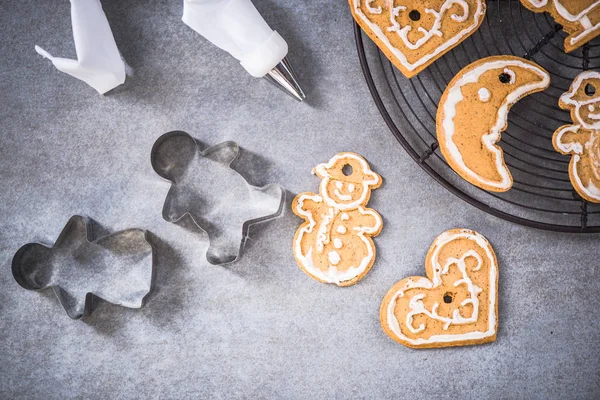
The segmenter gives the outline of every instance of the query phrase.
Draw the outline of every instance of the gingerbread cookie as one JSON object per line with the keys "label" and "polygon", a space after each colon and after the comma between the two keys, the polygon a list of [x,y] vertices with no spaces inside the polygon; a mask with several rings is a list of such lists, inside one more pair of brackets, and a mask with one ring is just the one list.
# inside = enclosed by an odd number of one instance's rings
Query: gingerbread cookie
{"label": "gingerbread cookie", "polygon": [[563,30],[570,34],[565,38],[564,47],[566,52],[570,52],[588,42],[600,34],[600,0],[520,0],[525,7],[534,12],[547,12],[551,14],[555,21],[563,26]]}
{"label": "gingerbread cookie", "polygon": [[486,8],[484,0],[349,0],[350,6],[354,19],[399,70],[408,78],[415,76],[444,54],[459,44],[476,30],[482,23]]}
{"label": "gingerbread cookie", "polygon": [[296,196],[292,205],[293,212],[305,220],[295,233],[293,248],[294,254],[300,268],[314,279],[324,283],[334,283],[340,286],[348,286],[357,283],[371,268],[375,259],[375,247],[371,237],[378,235],[382,228],[382,217],[374,210],[366,208],[372,190],[380,186],[382,181],[381,177],[371,170],[365,159],[355,153],[345,152],[336,155],[327,163],[317,165],[312,172],[322,179],[319,189],[319,194],[305,192]]}
{"label": "gingerbread cookie", "polygon": [[569,90],[560,97],[559,106],[564,109],[570,110],[571,118],[574,124],[562,126],[556,130],[553,136],[553,146],[559,153],[572,155],[569,167],[570,181],[577,192],[588,201],[600,204],[600,73],[595,71],[586,71],[576,77]]}
{"label": "gingerbread cookie", "polygon": [[463,229],[454,229],[445,232],[438,236],[427,253],[425,267],[427,277],[408,277],[395,284],[384,297],[380,310],[380,321],[385,332],[394,340],[409,347],[418,348],[443,347],[477,344],[491,342],[496,339],[498,307],[497,295],[498,267],[495,253],[486,238],[474,231]]}
{"label": "gingerbread cookie", "polygon": [[492,56],[477,61],[462,69],[451,81],[443,93],[438,106],[436,122],[437,136],[441,152],[450,166],[463,178],[474,185],[489,191],[504,192],[512,187],[513,179],[504,161],[502,149],[495,144],[501,139],[501,134],[507,127],[507,119],[510,107],[522,98],[532,93],[544,90],[549,84],[551,76],[542,68],[533,62],[514,56]]}

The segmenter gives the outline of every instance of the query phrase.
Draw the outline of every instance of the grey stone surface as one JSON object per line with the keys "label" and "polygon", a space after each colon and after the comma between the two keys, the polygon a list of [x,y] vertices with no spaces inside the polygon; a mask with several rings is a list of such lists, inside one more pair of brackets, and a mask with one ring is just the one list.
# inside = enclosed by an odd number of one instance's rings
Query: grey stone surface
{"label": "grey stone surface", "polygon": [[[32,50],[36,43],[59,56],[73,56],[68,1],[0,1],[0,398],[13,398],[460,398],[598,398],[600,394],[600,266],[597,235],[570,235],[527,229],[490,216],[453,197],[410,160],[385,127],[367,91],[355,51],[351,18],[346,2],[292,2],[269,0],[255,2],[266,19],[290,43],[290,58],[309,98],[305,103],[295,103],[262,80],[251,79],[231,57],[205,41],[181,22],[181,1],[102,1],[121,52],[136,72],[124,85],[103,98],[83,83],[57,71]],[[208,245],[205,234],[163,221],[160,212],[169,186],[151,168],[149,157],[155,139],[174,128],[187,131],[207,145],[235,139],[243,149],[235,167],[255,186],[280,182],[291,194],[318,188],[310,168],[344,149],[359,152],[385,180],[384,185],[375,191],[369,205],[383,214],[385,227],[375,240],[379,256],[371,272],[356,287],[340,288],[317,283],[298,269],[291,251],[291,239],[300,222],[287,208],[282,218],[254,228],[243,259],[227,268],[209,265],[205,257]],[[425,252],[436,235],[452,227],[469,227],[482,233],[494,244],[500,263],[500,323],[497,342],[487,345],[437,350],[411,350],[392,341],[381,330],[378,317],[379,302],[394,282],[408,275],[422,275]],[[53,242],[71,214],[89,215],[108,232],[134,227],[149,229],[159,238],[156,287],[142,310],[131,310],[103,302],[83,321],[70,321],[51,291],[32,292],[21,289],[11,277],[10,262],[15,251],[27,241]]]}

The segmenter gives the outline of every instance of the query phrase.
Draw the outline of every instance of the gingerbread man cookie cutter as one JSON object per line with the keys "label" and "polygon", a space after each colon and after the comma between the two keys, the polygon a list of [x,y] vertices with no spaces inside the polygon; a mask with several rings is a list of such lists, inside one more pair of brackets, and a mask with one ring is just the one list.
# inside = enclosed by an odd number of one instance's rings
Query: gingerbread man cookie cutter
{"label": "gingerbread man cookie cutter", "polygon": [[371,170],[365,159],[354,153],[346,152],[335,155],[328,163],[320,164],[313,169],[313,173],[322,179],[318,194],[307,192],[297,195],[292,204],[293,212],[305,220],[295,233],[293,248],[294,254],[300,268],[314,279],[324,283],[333,283],[343,287],[357,283],[370,269],[374,262],[376,253],[372,237],[378,235],[383,225],[381,217],[376,211],[365,207],[371,196],[371,190],[379,187],[382,182],[381,176]]}
{"label": "gingerbread man cookie cutter", "polygon": [[17,251],[12,261],[12,275],[19,285],[28,290],[43,290],[51,287],[70,318],[78,319],[91,313],[96,297],[114,304],[130,308],[141,308],[153,285],[155,273],[154,258],[154,248],[149,239],[149,232],[139,229],[130,229],[114,233],[94,239],[92,221],[88,218],[76,215],[70,218],[54,244],[50,247],[40,243],[30,243],[23,246]]}
{"label": "gingerbread man cookie cutter", "polygon": [[573,124],[562,126],[556,130],[553,136],[553,145],[556,151],[562,154],[571,155],[569,166],[569,172],[570,180],[574,188],[581,197],[590,202],[600,203],[600,73],[595,71],[584,71],[575,78],[568,92],[564,93],[559,100],[559,106],[564,109],[569,110]]}
{"label": "gingerbread man cookie cutter", "polygon": [[271,184],[260,188],[250,185],[231,165],[239,154],[239,147],[235,142],[227,141],[201,151],[198,141],[184,131],[173,131],[164,134],[154,144],[151,154],[151,163],[154,170],[163,178],[172,184],[164,203],[163,218],[167,221],[176,223],[189,216],[194,224],[208,234],[210,243],[206,258],[211,264],[218,265],[234,262],[241,257],[248,235],[250,226],[276,218],[282,213],[286,193],[279,185]]}

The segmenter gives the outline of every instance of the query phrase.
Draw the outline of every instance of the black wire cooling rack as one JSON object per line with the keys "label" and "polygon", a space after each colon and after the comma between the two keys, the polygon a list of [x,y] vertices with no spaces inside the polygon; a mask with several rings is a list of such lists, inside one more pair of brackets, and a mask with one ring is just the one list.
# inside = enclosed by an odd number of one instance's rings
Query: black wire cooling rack
{"label": "black wire cooling rack", "polygon": [[[355,23],[355,40],[362,69],[371,94],[382,116],[392,133],[414,161],[438,182],[451,192],[472,205],[492,215],[523,225],[541,229],[566,232],[600,232],[600,205],[586,202],[574,191],[569,179],[568,168],[570,157],[559,154],[553,149],[551,140],[553,133],[559,126],[572,123],[568,112],[558,107],[558,97],[568,90],[573,79],[582,71],[600,67],[600,46],[597,39],[568,54],[563,51],[563,42],[566,35],[558,24],[547,13],[533,13],[522,6],[518,0],[488,0],[486,16],[479,30],[412,79],[405,78]],[[510,111],[508,126],[499,144],[503,148],[505,160],[514,178],[514,186],[507,193],[491,193],[478,188],[461,179],[447,164],[438,149],[435,122],[438,102],[449,81],[465,66],[484,57],[504,54],[516,55],[533,60],[545,68],[551,75],[550,87],[543,92],[535,93],[520,100]]]}

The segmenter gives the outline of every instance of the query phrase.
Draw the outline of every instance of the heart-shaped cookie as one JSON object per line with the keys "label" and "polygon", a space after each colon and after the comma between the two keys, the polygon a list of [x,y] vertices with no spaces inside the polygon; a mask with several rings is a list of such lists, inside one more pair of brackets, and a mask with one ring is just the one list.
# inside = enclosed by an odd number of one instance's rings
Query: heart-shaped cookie
{"label": "heart-shaped cookie", "polygon": [[355,20],[391,61],[406,77],[410,78],[416,75],[444,54],[459,44],[476,30],[482,23],[486,8],[484,0],[349,0],[351,10]]}
{"label": "heart-shaped cookie", "polygon": [[487,239],[475,231],[463,229],[454,229],[445,232],[438,236],[428,251],[425,267],[427,277],[408,277],[396,283],[384,297],[380,310],[380,321],[385,332],[393,339],[409,347],[418,348],[443,347],[485,343],[494,341],[496,337],[497,323],[497,292],[498,268],[495,254]]}

